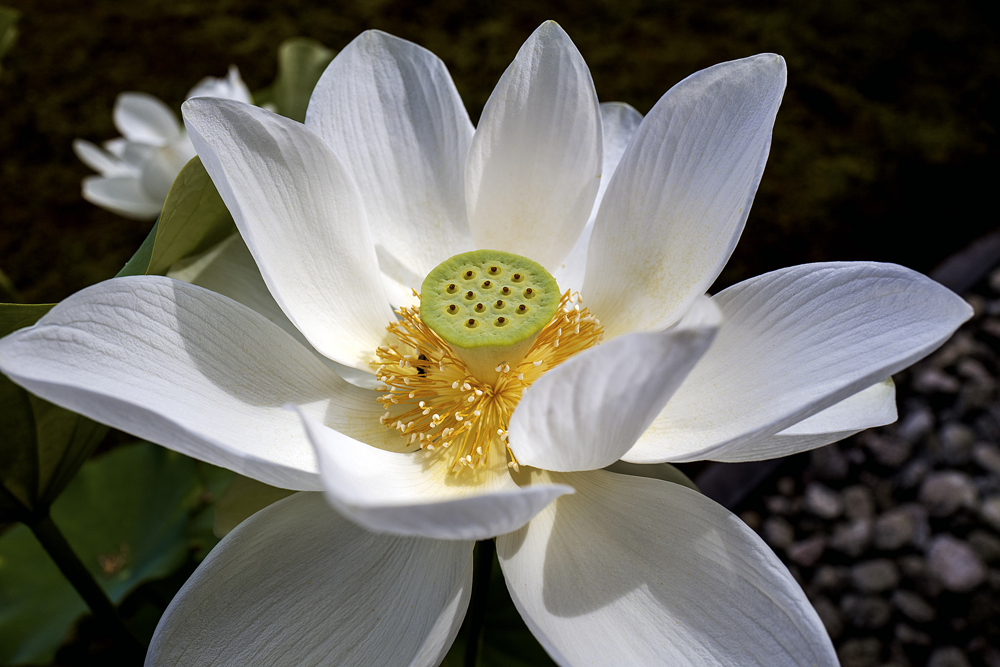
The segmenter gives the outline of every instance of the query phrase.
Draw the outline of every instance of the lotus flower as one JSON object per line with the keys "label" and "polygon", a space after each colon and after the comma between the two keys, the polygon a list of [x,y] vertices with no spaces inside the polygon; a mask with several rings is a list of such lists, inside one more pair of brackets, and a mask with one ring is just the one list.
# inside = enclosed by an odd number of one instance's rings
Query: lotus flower
{"label": "lotus flower", "polygon": [[[926,278],[900,266],[864,262],[804,265],[776,271],[705,297],[743,230],[766,159],[786,76],[784,60],[769,53],[711,67],[673,86],[644,118],[625,104],[599,105],[588,68],[564,30],[550,21],[532,33],[498,83],[474,129],[443,63],[421,47],[376,31],[363,33],[334,59],[312,95],[305,126],[239,102],[199,97],[183,105],[192,142],[237,223],[241,235],[174,273],[190,282],[160,277],[119,278],[68,298],[37,323],[0,341],[0,368],[15,381],[48,399],[118,428],[275,486],[301,491],[246,519],[217,546],[171,603],[159,624],[146,664],[432,665],[439,663],[457,632],[470,598],[473,541],[494,537],[510,595],[534,635],[560,665],[836,665],[834,649],[815,611],[781,562],[748,527],[722,507],[681,484],[603,469],[615,462],[736,461],[787,456],[896,419],[890,376],[939,346],[972,311],[960,298]],[[512,338],[504,327],[520,326],[544,299],[546,314]],[[369,378],[347,383],[336,368]]]}
{"label": "lotus flower", "polygon": [[[85,177],[82,183],[82,194],[87,201],[124,217],[137,220],[154,220],[159,214],[170,187],[180,170],[196,153],[176,114],[164,102],[152,95],[140,92],[124,92],[117,97],[113,111],[114,124],[123,136],[103,142],[101,147],[80,138],[72,143],[77,157],[100,175]],[[252,98],[236,67],[232,65],[226,78],[206,77],[188,93],[187,99],[204,96],[215,97],[251,103]]]}

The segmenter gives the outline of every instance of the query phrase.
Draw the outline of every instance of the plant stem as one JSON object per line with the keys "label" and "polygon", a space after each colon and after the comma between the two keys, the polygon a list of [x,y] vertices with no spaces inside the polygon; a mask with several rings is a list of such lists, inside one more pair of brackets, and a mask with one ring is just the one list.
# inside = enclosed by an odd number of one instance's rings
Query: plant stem
{"label": "plant stem", "polygon": [[128,652],[142,656],[146,651],[141,643],[124,624],[115,607],[79,558],[49,515],[45,513],[41,518],[27,524],[35,536],[63,574],[90,608],[95,617],[105,625]]}
{"label": "plant stem", "polygon": [[477,543],[474,570],[474,578],[469,611],[469,632],[467,640],[464,667],[476,667],[479,649],[487,607],[488,592],[495,551],[495,544],[493,540],[484,540]]}

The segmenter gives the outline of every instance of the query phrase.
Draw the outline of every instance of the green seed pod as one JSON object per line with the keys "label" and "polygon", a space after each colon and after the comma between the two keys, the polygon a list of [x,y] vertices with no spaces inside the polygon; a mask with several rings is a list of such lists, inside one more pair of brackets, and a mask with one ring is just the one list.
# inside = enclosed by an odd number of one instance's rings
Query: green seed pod
{"label": "green seed pod", "polygon": [[420,295],[420,318],[443,339],[468,363],[476,377],[487,374],[499,363],[516,364],[527,351],[540,331],[556,315],[560,298],[559,288],[555,280],[542,266],[527,258],[507,252],[492,250],[477,250],[453,256],[433,269],[422,283]]}

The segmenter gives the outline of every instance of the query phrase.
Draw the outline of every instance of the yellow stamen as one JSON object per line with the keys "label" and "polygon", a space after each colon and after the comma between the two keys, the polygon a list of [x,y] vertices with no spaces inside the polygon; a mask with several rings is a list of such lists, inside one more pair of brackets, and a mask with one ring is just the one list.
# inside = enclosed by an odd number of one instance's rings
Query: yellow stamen
{"label": "yellow stamen", "polygon": [[[486,381],[479,380],[445,341],[421,320],[418,308],[402,307],[397,312],[400,319],[386,327],[400,345],[378,347],[378,360],[373,363],[380,381],[388,386],[388,393],[376,399],[388,410],[381,420],[385,426],[399,430],[409,443],[429,451],[450,450],[453,472],[465,467],[476,468],[485,465],[492,445],[505,447],[509,460],[508,466],[517,471],[518,463],[507,443],[509,419],[525,390],[545,372],[601,340],[603,329],[598,320],[584,307],[578,294],[567,291],[562,296],[555,316],[540,332],[529,350],[515,367],[505,362],[496,368],[497,378]],[[393,368],[392,376],[385,373],[386,368]]]}

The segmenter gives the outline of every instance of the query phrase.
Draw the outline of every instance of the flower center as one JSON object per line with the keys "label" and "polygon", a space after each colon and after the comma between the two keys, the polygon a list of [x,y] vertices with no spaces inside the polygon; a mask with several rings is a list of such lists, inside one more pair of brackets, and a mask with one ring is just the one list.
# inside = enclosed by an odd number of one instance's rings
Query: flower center
{"label": "flower center", "polygon": [[419,308],[401,307],[397,312],[400,319],[386,328],[400,343],[378,348],[377,377],[389,391],[376,400],[387,408],[381,423],[400,431],[408,443],[429,451],[448,450],[452,459],[451,470],[484,467],[492,446],[504,446],[510,467],[518,470],[518,464],[507,443],[509,419],[525,390],[543,373],[601,340],[603,327],[581,304],[580,295],[567,291],[560,296],[556,282],[544,268],[527,258],[499,251],[481,250],[453,256],[430,272],[421,287]]}

